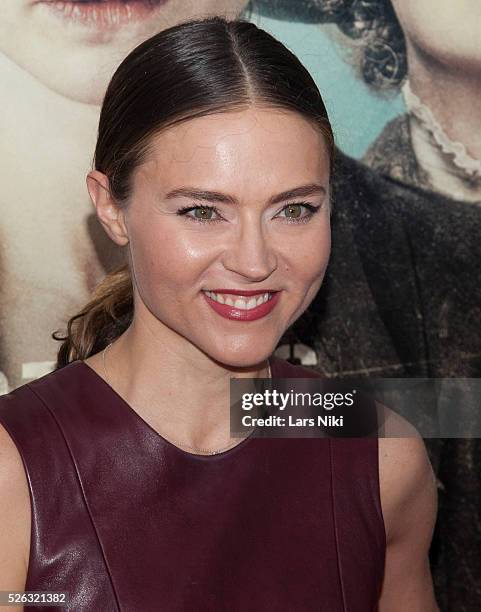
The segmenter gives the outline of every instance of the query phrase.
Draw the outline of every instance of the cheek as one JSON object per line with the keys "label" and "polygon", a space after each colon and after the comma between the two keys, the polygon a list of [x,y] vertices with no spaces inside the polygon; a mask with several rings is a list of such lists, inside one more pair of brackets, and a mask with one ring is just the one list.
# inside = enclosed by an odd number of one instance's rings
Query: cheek
{"label": "cheek", "polygon": [[417,47],[429,55],[449,64],[460,58],[467,59],[481,56],[479,41],[479,21],[481,17],[479,1],[463,0],[456,2],[449,0],[438,1],[430,0],[419,1],[415,0],[397,0],[394,5],[398,19],[406,37]]}
{"label": "cheek", "polygon": [[298,242],[295,249],[291,247],[291,252],[287,265],[294,274],[295,278],[303,284],[309,284],[315,282],[319,284],[323,277],[329,260],[331,245],[331,234],[329,220],[321,226],[321,228],[304,237],[304,239]]}
{"label": "cheek", "polygon": [[172,233],[161,231],[157,231],[152,227],[140,227],[130,232],[130,241],[129,246],[131,263],[134,273],[134,277],[141,295],[151,303],[160,289],[165,294],[178,284],[182,284],[184,280],[183,275],[189,268],[185,260],[186,256]]}
{"label": "cheek", "polygon": [[179,295],[195,291],[199,284],[201,275],[208,265],[212,254],[212,244],[196,232],[183,231],[177,224],[162,220],[157,224],[153,222],[139,225],[134,228],[130,226],[130,257],[139,291],[145,300],[151,304],[159,301],[159,297],[169,295],[169,300],[177,300]]}

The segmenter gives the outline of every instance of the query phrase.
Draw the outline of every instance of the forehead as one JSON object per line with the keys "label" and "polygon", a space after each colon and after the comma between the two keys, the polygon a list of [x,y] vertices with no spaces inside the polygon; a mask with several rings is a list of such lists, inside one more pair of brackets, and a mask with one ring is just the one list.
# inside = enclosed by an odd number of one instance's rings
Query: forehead
{"label": "forehead", "polygon": [[262,183],[268,191],[271,186],[276,189],[285,184],[291,189],[293,182],[327,181],[329,173],[329,159],[324,137],[317,127],[297,113],[276,109],[251,107],[243,111],[216,114],[189,120],[168,129],[153,138],[146,162],[140,167],[134,180],[138,184],[156,183],[165,191],[181,184],[223,187],[248,193],[248,187]]}

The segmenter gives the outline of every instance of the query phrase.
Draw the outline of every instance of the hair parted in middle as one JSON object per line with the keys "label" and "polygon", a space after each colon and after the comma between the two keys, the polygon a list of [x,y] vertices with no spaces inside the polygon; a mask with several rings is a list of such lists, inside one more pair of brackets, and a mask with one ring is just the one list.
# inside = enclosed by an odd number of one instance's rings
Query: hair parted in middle
{"label": "hair parted in middle", "polygon": [[[140,44],[120,64],[109,83],[101,109],[93,167],[108,177],[110,195],[119,207],[128,206],[132,191],[133,173],[148,157],[154,137],[174,125],[203,116],[244,110],[254,105],[299,113],[322,133],[332,168],[334,153],[334,140],[327,112],[320,93],[312,77],[296,56],[274,37],[251,22],[215,16],[183,22],[162,31]],[[123,333],[131,323],[133,315],[132,281],[128,264],[106,276],[97,288],[91,301],[68,321],[66,337],[54,333],[54,339],[63,341],[58,353],[57,367],[61,367],[74,360],[84,359],[98,352]]]}

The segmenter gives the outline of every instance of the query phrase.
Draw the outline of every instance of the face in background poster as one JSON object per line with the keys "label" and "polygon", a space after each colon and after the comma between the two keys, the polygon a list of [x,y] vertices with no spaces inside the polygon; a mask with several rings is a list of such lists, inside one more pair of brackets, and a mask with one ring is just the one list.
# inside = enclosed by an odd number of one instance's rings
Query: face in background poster
{"label": "face in background poster", "polygon": [[373,91],[392,96],[401,93],[399,101],[404,107],[402,115],[388,125],[364,155],[363,160],[370,166],[396,180],[442,194],[456,200],[477,203],[481,202],[481,148],[479,136],[479,79],[481,68],[481,52],[479,41],[481,30],[481,5],[470,0],[453,3],[445,0],[441,2],[404,0],[370,0],[362,2],[326,2],[334,7],[330,18],[344,34],[345,46],[352,42],[352,56],[360,78]]}

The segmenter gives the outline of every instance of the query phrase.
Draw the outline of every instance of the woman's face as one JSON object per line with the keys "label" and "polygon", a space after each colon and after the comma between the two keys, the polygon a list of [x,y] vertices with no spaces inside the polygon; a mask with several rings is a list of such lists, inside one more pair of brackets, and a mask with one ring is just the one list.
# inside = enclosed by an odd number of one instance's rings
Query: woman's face
{"label": "woman's face", "polygon": [[0,51],[7,56],[49,88],[66,97],[89,104],[100,104],[113,71],[127,54],[140,43],[162,30],[186,20],[214,13],[234,18],[246,7],[246,0],[130,0],[0,0]]}
{"label": "woman's face", "polygon": [[467,70],[474,69],[479,73],[481,66],[481,46],[480,42],[481,24],[481,1],[474,0],[392,0],[392,4],[409,45],[422,54],[425,59],[442,63],[461,70]]}
{"label": "woman's face", "polygon": [[[295,112],[252,107],[248,110],[197,118],[173,127],[156,137],[148,160],[134,172],[132,199],[121,214],[129,242],[130,261],[136,294],[136,315],[155,325],[159,322],[217,361],[235,366],[245,366],[260,362],[274,350],[283,333],[306,309],[321,285],[330,253],[329,184],[329,160],[324,138],[316,128]],[[271,298],[267,303],[248,309],[250,300],[260,301],[267,292]],[[229,295],[229,290],[248,291],[255,293],[243,300],[239,295]]]}

